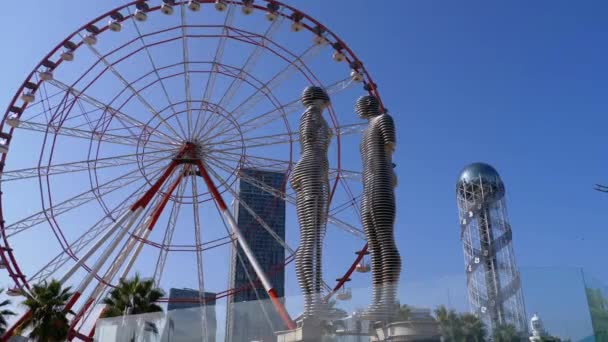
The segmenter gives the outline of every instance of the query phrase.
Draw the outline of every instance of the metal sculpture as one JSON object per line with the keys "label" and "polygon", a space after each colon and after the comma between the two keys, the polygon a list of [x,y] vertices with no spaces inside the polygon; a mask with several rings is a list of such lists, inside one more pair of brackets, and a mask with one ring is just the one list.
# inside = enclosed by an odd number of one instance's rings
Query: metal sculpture
{"label": "metal sculpture", "polygon": [[380,113],[379,102],[375,97],[367,95],[359,98],[354,109],[360,117],[369,121],[369,125],[364,134],[360,148],[363,164],[363,193],[361,203],[361,215],[362,223],[369,245],[372,269],[372,302],[365,315],[370,319],[389,320],[394,311],[394,306],[396,302],[396,294],[401,267],[401,259],[395,243],[394,234],[394,224],[396,211],[394,189],[397,179],[393,169],[392,157],[396,142],[395,126],[392,117],[386,113]]}
{"label": "metal sculpture", "polygon": [[512,232],[506,212],[505,187],[498,173],[492,166],[482,163],[473,163],[464,168],[457,181],[457,197],[466,270],[469,301],[471,308],[484,322],[490,332],[499,325],[512,324],[519,331],[526,332],[526,316],[519,272],[516,266],[512,244]]}
{"label": "metal sculpture", "polygon": [[329,197],[329,165],[327,153],[332,136],[332,132],[322,115],[323,111],[329,104],[329,98],[327,94],[322,88],[313,86],[305,88],[301,100],[306,109],[301,118],[299,126],[299,132],[301,151],[301,157],[294,169],[291,184],[296,193],[296,206],[300,230],[300,244],[296,258],[296,272],[304,299],[304,317],[311,317],[321,311],[322,302],[320,294],[322,283],[322,243],[325,232],[328,215]]}

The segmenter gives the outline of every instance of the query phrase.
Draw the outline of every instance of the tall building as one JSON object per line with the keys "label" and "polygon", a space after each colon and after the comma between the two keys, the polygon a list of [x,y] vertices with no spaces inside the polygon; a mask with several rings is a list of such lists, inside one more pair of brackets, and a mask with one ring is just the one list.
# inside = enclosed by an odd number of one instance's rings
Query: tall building
{"label": "tall building", "polygon": [[519,272],[515,260],[512,244],[512,232],[507,215],[505,196],[505,187],[497,171],[489,165],[482,163],[473,163],[464,168],[460,174],[457,183],[457,198],[461,228],[460,234],[463,245],[469,302],[472,311],[480,317],[491,331],[499,325],[512,324],[522,335],[527,332],[526,316]]}
{"label": "tall building", "polygon": [[[181,289],[171,288],[169,294],[169,302],[167,308],[167,317],[165,327],[163,333],[163,341],[187,341],[198,342],[203,341],[212,342],[216,341],[217,322],[215,306],[216,302],[216,293],[205,292],[202,297],[199,291],[191,289]],[[203,310],[200,302],[195,301],[201,297],[205,300],[206,308]],[[204,333],[207,338],[202,338]]]}
{"label": "tall building", "polygon": [[[237,222],[252,251],[260,264],[269,277],[279,297],[284,297],[285,293],[284,289],[285,277],[282,265],[285,261],[285,250],[267,230],[268,228],[285,241],[285,201],[264,190],[265,187],[280,190],[285,186],[285,177],[284,173],[253,169],[242,169],[239,187],[239,198],[242,203],[234,203],[235,207]],[[229,297],[226,324],[226,342],[275,341],[274,331],[286,329],[263,287],[259,285],[255,288],[249,288]],[[256,274],[245,256],[241,248],[233,246],[229,281],[231,288],[241,288],[246,287],[257,280]],[[265,222],[267,227],[262,226],[259,221]]]}

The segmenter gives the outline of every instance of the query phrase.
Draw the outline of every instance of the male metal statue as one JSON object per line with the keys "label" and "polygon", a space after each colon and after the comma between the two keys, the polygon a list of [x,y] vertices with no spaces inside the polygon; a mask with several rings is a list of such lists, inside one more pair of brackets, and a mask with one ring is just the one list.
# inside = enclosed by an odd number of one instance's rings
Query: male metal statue
{"label": "male metal statue", "polygon": [[291,179],[292,188],[296,191],[296,206],[298,219],[300,227],[300,243],[296,258],[296,271],[300,287],[304,297],[304,318],[311,317],[319,314],[323,305],[320,295],[322,283],[322,241],[325,234],[329,202],[329,178],[328,174],[329,164],[327,154],[332,135],[331,131],[322,114],[329,103],[329,98],[326,92],[320,87],[307,87],[303,92],[301,100],[307,110],[302,114],[299,126],[299,138],[301,149],[301,157],[294,169]]}
{"label": "male metal statue", "polygon": [[368,120],[369,124],[365,132],[360,146],[363,168],[363,193],[361,201],[361,215],[362,223],[368,242],[371,260],[372,282],[372,302],[365,315],[369,320],[390,320],[395,312],[396,294],[401,267],[401,259],[395,243],[394,234],[395,211],[396,213],[394,188],[396,184],[396,176],[393,169],[392,157],[396,142],[395,126],[392,117],[386,113],[380,113],[378,101],[374,96],[361,96],[356,103],[355,109],[359,117]]}

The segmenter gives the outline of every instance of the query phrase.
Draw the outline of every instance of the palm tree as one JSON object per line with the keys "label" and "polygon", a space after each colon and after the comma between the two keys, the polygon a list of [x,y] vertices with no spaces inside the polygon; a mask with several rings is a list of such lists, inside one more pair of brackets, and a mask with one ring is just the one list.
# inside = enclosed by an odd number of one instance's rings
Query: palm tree
{"label": "palm tree", "polygon": [[165,295],[162,289],[154,287],[154,280],[141,280],[137,273],[133,278],[127,280],[121,279],[119,283],[102,302],[107,305],[103,312],[102,317],[116,317],[126,315],[132,315],[157,312],[162,312],[162,308],[155,303]]}
{"label": "palm tree", "polygon": [[464,337],[466,341],[475,342],[481,342],[485,341],[486,337],[486,329],[485,325],[476,315],[468,313],[460,314],[460,320],[462,324],[462,329]]}
{"label": "palm tree", "polygon": [[[6,332],[7,322],[7,317],[10,316],[16,315],[14,312],[8,309],[4,309],[5,306],[11,305],[11,301],[8,299],[1,302],[0,303],[0,334],[4,334]],[[4,293],[4,289],[0,289],[0,294]]]}
{"label": "palm tree", "polygon": [[494,328],[492,334],[494,342],[519,342],[521,339],[514,325],[508,324],[502,324],[504,325],[499,325]]}
{"label": "palm tree", "polygon": [[69,323],[65,306],[72,295],[70,291],[70,287],[63,287],[59,281],[53,280],[49,283],[45,282],[32,286],[30,293],[25,293],[26,298],[23,304],[28,308],[31,313],[31,317],[23,323],[19,330],[31,328],[29,335],[32,340],[43,342],[58,341],[62,341],[67,338],[69,330]]}
{"label": "palm tree", "polygon": [[439,323],[440,332],[445,342],[459,342],[463,341],[463,336],[464,336],[462,328],[461,320],[458,314],[452,309],[448,309],[444,306],[440,306],[435,310],[435,314]]}
{"label": "palm tree", "polygon": [[[162,298],[165,294],[163,290],[155,287],[152,279],[142,280],[137,273],[133,278],[127,280],[121,279],[118,284],[103,301],[106,306],[102,312],[101,318],[116,317],[130,315],[135,315],[158,312],[164,311],[156,302]],[[145,321],[143,331],[147,331],[158,335],[158,328],[154,322]],[[134,331],[131,340],[135,339]]]}

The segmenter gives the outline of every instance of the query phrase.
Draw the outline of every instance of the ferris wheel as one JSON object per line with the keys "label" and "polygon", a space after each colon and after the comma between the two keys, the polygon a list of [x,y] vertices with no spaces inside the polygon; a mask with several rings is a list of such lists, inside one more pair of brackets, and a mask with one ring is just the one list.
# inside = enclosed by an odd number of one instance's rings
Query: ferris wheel
{"label": "ferris wheel", "polygon": [[[180,282],[198,288],[201,294],[212,287],[218,298],[231,296],[247,288],[229,288],[218,264],[226,264],[232,249],[239,243],[243,254],[238,260],[253,263],[254,274],[249,275],[249,287],[263,288],[273,298],[269,272],[289,272],[298,246],[295,213],[295,193],[288,180],[299,155],[298,119],[304,108],[299,97],[306,86],[322,86],[332,100],[325,114],[333,134],[329,154],[331,187],[326,246],[332,253],[332,260],[325,262],[325,297],[350,298],[344,286],[354,272],[369,272],[369,265],[364,262],[367,247],[359,219],[359,200],[362,189],[358,150],[360,135],[368,123],[358,119],[353,109],[357,97],[368,93],[380,99],[377,87],[361,61],[339,37],[309,15],[275,0],[134,1],[110,11],[83,25],[49,52],[27,77],[8,106],[0,126],[0,189],[0,265],[15,283],[9,294],[18,295],[35,284],[54,279],[71,286],[75,294],[67,305],[75,314],[70,325],[74,335],[86,340],[92,332],[83,330],[85,322],[97,319],[101,300],[118,280],[136,273],[154,279],[155,285],[164,288]],[[239,226],[236,209],[247,212],[284,249],[286,257],[267,271],[248,252],[245,228]],[[238,188],[245,181],[259,193],[286,205],[286,238],[275,234],[263,215]],[[282,183],[277,186],[255,177],[248,170],[265,170],[281,175]],[[277,309],[289,327],[290,313],[276,300]]]}

